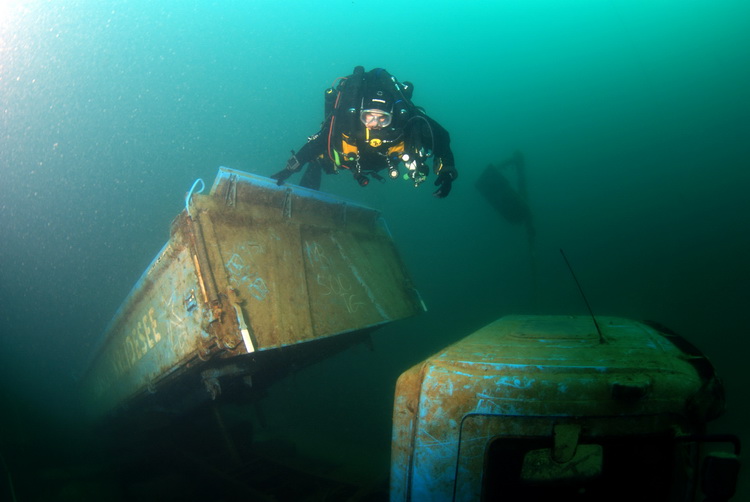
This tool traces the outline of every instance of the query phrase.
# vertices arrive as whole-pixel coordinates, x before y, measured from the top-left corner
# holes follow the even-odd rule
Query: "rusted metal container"
[[[183,379],[184,387],[204,386],[214,398],[221,390],[221,377],[260,378],[283,366],[324,356],[318,348],[340,346],[330,340],[344,334],[363,333],[373,328],[420,312],[424,307],[402,263],[380,212],[333,196],[295,186],[277,186],[273,180],[221,167],[209,195],[188,194],[185,210],[173,221],[170,239],[143,274],[106,329],[83,382],[87,406],[93,416],[101,416],[148,395],[163,392],[167,385]]]
[[[708,360],[684,340],[666,329],[620,318],[598,317],[601,334],[589,317],[559,316],[510,316],[499,319],[403,373],[397,383],[393,417],[391,501],[562,500],[648,500],[692,501],[698,492],[699,451],[705,424],[723,411],[723,390]]]

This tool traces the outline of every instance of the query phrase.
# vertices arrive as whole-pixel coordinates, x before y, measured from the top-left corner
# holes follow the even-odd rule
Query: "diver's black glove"
[[[301,167],[299,160],[298,160],[294,151],[292,151],[292,155],[288,161],[284,169],[278,172],[271,176],[271,178],[276,180],[278,186],[282,185],[286,179],[292,175],[295,172],[299,171]]]
[[[280,186],[284,184],[285,180],[293,174],[293,171],[287,170],[288,169],[284,169],[270,176],[270,178],[275,179],[278,186]]]
[[[440,187],[432,194],[436,197],[440,198],[444,198],[448,196],[451,190],[453,180],[456,179],[457,175],[456,171],[454,170],[443,169],[439,174],[434,184]]]

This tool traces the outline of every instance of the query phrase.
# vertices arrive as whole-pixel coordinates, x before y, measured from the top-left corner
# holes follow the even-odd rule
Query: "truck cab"
[[[739,441],[733,436],[706,436],[706,424],[724,411],[723,388],[709,360],[685,340],[662,326],[611,317],[561,316],[508,316],[497,320],[404,372],[398,380],[394,400],[390,492],[392,501],[560,500],[569,501],[661,501],[730,500],[739,467]],[[725,442],[730,451],[706,452],[706,446]]]

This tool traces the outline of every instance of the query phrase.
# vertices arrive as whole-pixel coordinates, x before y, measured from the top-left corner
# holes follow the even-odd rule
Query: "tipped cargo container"
[[[185,208],[173,222],[169,240],[143,274],[106,329],[83,380],[86,407],[92,417],[102,417],[150,400],[179,410],[222,393],[222,383],[272,381],[294,365],[307,364],[355,342],[378,326],[417,314],[425,308],[400,259],[380,212],[327,194],[290,185],[278,187],[273,180],[221,167],[209,194],[188,193]]]

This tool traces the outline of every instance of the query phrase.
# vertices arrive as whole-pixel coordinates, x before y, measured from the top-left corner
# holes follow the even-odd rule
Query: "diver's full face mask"
[[[389,126],[392,121],[392,116],[390,113],[377,109],[367,109],[361,111],[360,118],[363,124],[369,129],[381,129]]]

